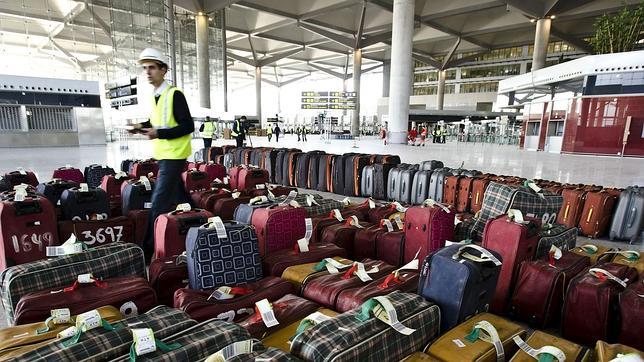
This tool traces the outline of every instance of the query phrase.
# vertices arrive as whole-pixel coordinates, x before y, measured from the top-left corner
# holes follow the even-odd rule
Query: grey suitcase
[[[642,213],[644,212],[644,188],[636,186],[631,186],[621,192],[613,217],[609,235],[610,239],[630,240],[631,244],[644,241],[644,218]]]
[[[234,165],[234,154],[231,152],[224,154],[224,165],[227,171],[228,172]]]
[[[431,176],[428,194],[428,198],[430,198],[437,202],[443,202],[443,194],[445,177],[446,177],[449,171],[443,168],[444,169],[438,169],[434,170]]]
[[[259,208],[263,208],[268,207],[275,204],[275,203],[267,200],[266,202],[262,202],[251,204],[251,203],[239,205],[235,210],[233,219],[238,222],[243,224],[250,225],[251,223],[252,215],[254,211]]]
[[[414,177],[417,172],[416,168],[410,168],[412,169],[403,170],[400,175],[399,186],[399,198],[396,200],[404,204],[410,204],[411,202],[412,190],[412,186]]]
[[[363,168],[362,172],[360,189],[362,197],[372,197],[373,195],[374,180],[375,168],[372,164]]]
[[[442,161],[434,160],[430,160],[426,161],[422,161],[419,165],[419,169],[422,171],[432,171],[439,168],[443,168],[444,166],[443,162]]]
[[[412,186],[412,193],[411,204],[421,204],[428,198],[429,186],[432,172],[427,170],[422,170],[417,172],[414,176]]]
[[[405,169],[399,167],[393,169],[389,172],[387,186],[387,199],[391,201],[398,200],[400,196],[400,187],[399,185],[402,171]]]

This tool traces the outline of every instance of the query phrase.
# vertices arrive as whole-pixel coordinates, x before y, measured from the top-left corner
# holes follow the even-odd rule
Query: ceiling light
[[[557,17],[555,15],[551,15],[550,18],[550,19],[554,19]]]
[[[204,14],[202,12],[198,12],[198,15],[201,16]]]
[[[533,18],[529,20],[531,21],[529,22],[533,23],[537,20]]]

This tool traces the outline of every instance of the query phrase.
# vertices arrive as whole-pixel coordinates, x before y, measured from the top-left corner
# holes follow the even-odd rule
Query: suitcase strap
[[[501,266],[502,262],[491,253],[491,252],[484,248],[474,244],[468,244],[461,246],[458,250],[452,257],[453,260],[457,260],[461,257],[472,261],[481,263],[491,261],[497,266]],[[473,249],[479,251],[482,255],[479,257],[465,252],[466,249]]]
[[[607,280],[612,280],[616,282],[622,286],[624,288],[628,287],[627,286],[628,278],[627,278],[623,280],[618,278],[611,273],[603,269],[599,268],[591,268],[590,270],[589,268],[589,273],[602,281]]]
[[[564,362],[566,360],[566,356],[564,352],[560,349],[556,347],[548,345],[542,347],[538,349],[535,349],[530,346],[518,336],[514,336],[513,340],[519,347],[523,351],[540,362],[553,362],[555,359],[560,362]]]
[[[409,328],[403,325],[398,319],[397,313],[391,301],[386,296],[380,296],[371,298],[362,304],[360,312],[355,316],[359,321],[364,322],[369,319],[371,312],[378,319],[392,327],[398,332],[405,335],[410,335],[415,332],[415,329]]]
[[[475,324],[472,330],[468,335],[464,337],[467,341],[473,343],[480,339],[485,342],[493,344],[496,351],[497,362],[505,362],[505,355],[503,345],[496,329],[492,324],[487,321],[483,320]],[[480,333],[482,329],[488,335]]]
[[[154,331],[150,328],[141,328],[137,329],[131,329],[133,340],[130,350],[129,359],[132,362],[136,361],[137,356],[139,356],[153,352],[155,352],[157,349],[163,352],[169,352],[180,348],[183,346],[178,343],[167,344],[160,340],[154,337]]]

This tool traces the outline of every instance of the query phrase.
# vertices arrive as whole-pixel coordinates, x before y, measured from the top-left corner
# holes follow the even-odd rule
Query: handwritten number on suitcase
[[[82,231],[84,243],[88,245],[94,245],[95,243],[102,244],[106,242],[107,238],[106,236],[109,236],[110,242],[114,242],[117,243],[122,241],[123,226],[118,225],[112,227],[100,228],[96,230],[96,235],[93,235],[91,230]]]
[[[50,232],[46,232],[42,234],[24,234],[19,237],[16,235],[12,235],[11,238],[13,245],[15,253],[20,253],[22,245],[22,252],[28,253],[32,251],[34,245],[36,245],[38,250],[42,251],[46,245],[50,245],[52,239],[52,235]]]

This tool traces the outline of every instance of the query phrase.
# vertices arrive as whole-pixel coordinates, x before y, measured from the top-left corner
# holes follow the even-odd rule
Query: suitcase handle
[[[16,216],[21,216],[25,215],[38,214],[42,212],[41,204],[36,200],[32,200],[34,201],[28,200],[30,201],[18,202],[14,203],[14,207]]]
[[[596,268],[591,268],[588,272],[592,275],[600,279],[601,280],[607,279],[612,280],[616,282],[624,288],[628,287],[627,286],[628,278],[627,278],[623,280],[618,278],[611,273],[605,270],[606,269]],[[601,276],[599,275],[603,275],[603,277]]]
[[[480,339],[483,341],[493,344],[496,352],[497,361],[505,361],[505,354],[503,346],[497,331],[495,327],[487,321],[483,320],[475,324],[471,332],[464,338],[473,343]],[[479,330],[485,331],[489,336],[482,335]]]
[[[201,217],[192,217],[183,219],[179,219],[179,231],[180,235],[186,235],[190,228],[195,227],[199,227],[208,221],[208,218],[203,216],[199,216]]]
[[[462,245],[458,250],[452,257],[453,260],[457,260],[461,257],[470,260],[474,262],[486,262],[491,261],[497,266],[501,266],[502,262],[495,256],[491,252],[484,248],[477,245],[471,244]],[[477,257],[471,254],[465,252],[467,249],[473,249],[478,251],[481,253],[481,257]]]

